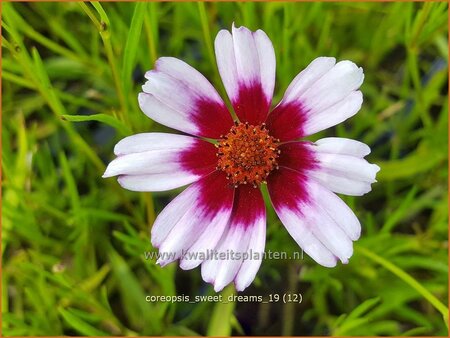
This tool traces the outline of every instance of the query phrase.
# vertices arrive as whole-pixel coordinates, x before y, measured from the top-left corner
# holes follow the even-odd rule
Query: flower
[[[238,292],[250,285],[259,269],[265,246],[266,218],[265,204],[260,189],[261,184],[267,184],[271,202],[279,218],[291,236],[310,257],[323,266],[334,267],[338,262],[347,263],[353,252],[353,242],[360,237],[361,226],[355,214],[335,193],[358,196],[370,191],[379,167],[363,159],[371,152],[368,146],[355,140],[331,137],[312,142],[299,140],[340,123],[358,112],[363,102],[362,92],[358,90],[364,79],[363,70],[350,61],[337,62],[333,57],[319,57],[293,79],[280,103],[270,111],[275,82],[275,54],[271,41],[262,30],[253,32],[244,27],[237,28],[233,25],[232,32],[221,30],[215,40],[215,50],[219,72],[237,118],[235,122],[218,93],[204,76],[183,61],[169,57],[158,58],[154,69],[145,74],[147,81],[138,97],[140,107],[147,116],[164,125],[188,134],[144,133],[126,137],[115,146],[116,158],[109,164],[103,177],[118,176],[118,181],[124,188],[135,191],[164,191],[191,184],[165,207],[154,223],[151,233],[151,244],[159,249],[160,257],[157,262],[162,266],[179,259],[181,269],[191,269],[201,265],[201,276],[218,291],[233,281]],[[257,259],[245,259],[244,254],[220,259],[207,253],[251,252],[260,254]]]

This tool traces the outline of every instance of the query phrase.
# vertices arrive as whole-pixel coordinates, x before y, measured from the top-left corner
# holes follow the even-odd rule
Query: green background
[[[256,335],[447,335],[448,261],[448,182],[448,76],[447,3],[430,3],[33,3],[2,3],[2,45],[2,255],[3,259],[2,288],[3,335]],[[365,69],[365,80],[362,90],[366,98],[360,113],[344,123],[312,137],[339,136],[357,139],[370,145],[372,152],[368,159],[382,167],[372,192],[360,198],[344,197],[361,221],[363,230],[349,264],[330,269],[318,265],[307,256],[302,260],[265,260],[254,282],[242,295],[267,295],[271,293],[302,293],[303,303],[147,303],[145,295],[215,295],[211,285],[202,282],[199,269],[184,272],[174,263],[162,269],[144,258],[144,251],[154,251],[149,242],[149,229],[157,214],[180,190],[154,194],[129,192],[121,188],[114,179],[101,179],[105,166],[113,157],[113,146],[119,139],[137,132],[169,130],[145,117],[137,105],[137,94],[144,81],[143,73],[151,68],[160,55],[179,57],[205,74],[225,98],[216,67],[213,48],[214,37],[221,28],[230,29],[232,22],[254,29],[262,28],[274,43],[277,61],[276,104],[293,77],[312,60],[320,55],[352,60]],[[300,250],[269,207],[266,249],[292,252]],[[222,292],[226,295],[236,292],[230,287]]]

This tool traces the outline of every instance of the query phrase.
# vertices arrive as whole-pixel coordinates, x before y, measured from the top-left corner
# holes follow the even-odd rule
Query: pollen
[[[255,126],[248,123],[236,123],[225,136],[221,136],[221,138],[216,146],[218,150],[217,153],[218,160],[217,169],[225,172],[230,183],[236,187],[242,184],[252,184],[255,188],[262,183],[266,183],[266,179],[272,170],[278,169],[277,159],[280,153],[278,146],[280,140],[270,136],[265,124]]]

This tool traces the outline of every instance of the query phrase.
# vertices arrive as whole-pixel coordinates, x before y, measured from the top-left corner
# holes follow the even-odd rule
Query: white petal
[[[334,174],[351,179],[371,183],[377,182],[375,181],[376,173],[381,169],[377,165],[371,164],[366,160],[352,156],[337,154],[322,153],[318,152],[315,157],[318,162],[320,167],[323,172]]]
[[[239,77],[237,82],[242,82],[249,86],[255,81],[260,80],[260,65],[257,47],[256,46],[252,32],[245,27],[236,28],[233,23],[232,32],[237,73]]]
[[[219,229],[224,227],[227,223],[231,212],[231,208],[224,210],[213,215],[207,215],[197,204],[193,204],[188,210],[178,221],[173,227],[170,233],[164,240],[159,248],[160,253],[172,253],[175,255],[169,259],[162,259],[157,262],[163,266],[177,259],[188,250],[187,249],[192,246],[195,241],[203,232],[208,230],[208,224]]]
[[[213,284],[218,271],[220,268],[220,261],[216,260],[212,260],[210,259],[205,261],[204,261],[202,265],[201,266],[201,274],[202,278],[205,282]]]
[[[337,63],[334,67],[321,77],[307,90],[299,97],[303,104],[313,112],[319,112],[333,105],[347,97],[351,92],[357,90],[363,82],[364,78],[363,70],[351,61],[342,61]]]
[[[258,53],[260,70],[261,82],[264,92],[267,97],[272,97],[274,90],[275,84],[276,62],[274,49],[271,41],[265,32],[261,30],[257,30],[254,34],[255,43]]]
[[[319,184],[309,179],[307,186],[311,202],[304,206],[303,211],[306,217],[312,225],[312,231],[325,246],[345,264],[353,253],[352,241],[342,225],[346,222],[350,225],[354,225],[355,217],[353,213],[342,206],[342,204],[336,204],[339,198],[333,198],[333,194],[329,192]],[[332,215],[336,216],[336,212],[340,212],[344,213],[338,218],[333,218]],[[328,203],[335,203],[334,207],[327,206]],[[330,210],[336,211],[332,213],[331,214]],[[340,225],[337,221],[341,223]]]
[[[241,227],[229,226],[223,235],[216,249],[217,256],[203,262],[201,270],[202,272],[202,278],[206,281],[214,284],[214,290],[217,292],[221,291],[225,286],[232,282],[239,270],[242,264],[244,255],[247,253],[251,232]]]
[[[166,207],[156,219],[152,229],[152,243],[155,247],[159,247],[160,257],[157,263],[165,265],[181,257],[195,242],[204,232],[213,229],[223,229],[228,222],[230,217],[232,208],[234,191],[227,186],[227,182],[224,174],[220,172],[215,172],[198,181],[188,188]]]
[[[354,140],[341,138],[326,138],[309,145],[309,149],[315,152],[314,156],[318,166],[309,171],[309,175],[333,192],[356,196],[360,196],[365,194],[371,190],[371,184],[376,182],[376,174],[380,169],[377,165],[368,163],[363,157],[370,153],[370,148],[363,143]]]
[[[223,30],[218,33],[215,42],[215,51],[219,71],[227,93],[240,120],[248,122],[252,124],[265,122],[272,98],[275,84],[275,72],[276,64],[275,55],[272,43],[265,33],[260,30],[252,32],[245,27],[236,28],[233,24],[232,33]]]
[[[160,213],[154,223],[151,230],[151,242],[154,247],[159,248],[162,242],[167,236],[172,229],[178,222],[195,203],[198,197],[199,190],[197,186],[194,185],[187,188],[170,202]]]
[[[290,234],[303,250],[317,262],[327,267],[335,267],[338,257],[343,263],[347,263],[353,252],[352,241],[345,228],[340,223],[346,220],[332,217],[337,207],[332,208],[330,212],[323,205],[328,202],[321,186],[312,179],[296,171],[280,167],[279,171],[268,179],[268,189],[272,203],[279,218]],[[348,228],[353,230],[354,223]],[[349,222],[354,222],[354,218],[350,218]]]
[[[267,120],[268,125],[274,135],[284,141],[290,141],[313,134],[342,122],[357,113],[361,107],[363,99],[361,91],[357,91],[364,79],[363,70],[350,61],[342,61],[335,64],[335,58],[320,57],[314,60],[306,69],[296,76],[288,88],[281,102],[272,112]]]
[[[162,58],[157,60],[155,70],[148,71],[145,75],[148,81],[142,86],[143,92],[138,97],[140,106],[143,112],[154,120],[169,127],[195,135],[211,138],[217,138],[228,131],[233,123],[230,113],[217,92],[204,76],[183,61],[173,58]]]
[[[120,156],[110,162],[103,176],[105,178],[120,175],[141,175],[148,174],[171,173],[183,169],[178,166],[179,149],[174,150],[170,149],[168,150],[156,150],[129,154]]]
[[[254,279],[260,267],[264,253],[265,244],[266,238],[266,224],[265,219],[261,219],[252,227],[251,231],[248,250],[252,254],[258,255],[259,259],[254,258],[250,259],[244,260],[235,279],[235,283],[237,291],[242,291],[250,285]]]
[[[307,119],[304,126],[304,131],[305,135],[311,135],[317,132],[321,131],[338,124],[355,115],[360,110],[363,100],[362,93],[359,91],[349,93],[346,97],[330,106],[325,109],[319,109],[313,106],[310,106]]]
[[[186,172],[179,172],[175,173],[172,172],[164,173],[157,173],[146,175],[122,175],[117,178],[118,182],[122,187],[131,191],[142,192],[155,192],[171,190],[180,187],[190,184],[198,180],[201,176]]]
[[[330,190],[337,193],[353,196],[361,196],[371,191],[371,184],[367,182],[354,179],[347,178],[342,176],[337,173],[332,173],[324,171],[316,170],[311,172],[308,174]]]
[[[319,57],[314,60],[302,71],[293,79],[286,91],[284,96],[283,101],[293,101],[298,99],[307,89],[327,72],[335,65],[336,61],[335,57]]]
[[[202,263],[202,276],[206,282],[214,283],[214,288],[216,292],[221,290],[234,280],[237,286],[242,290],[252,282],[261,263],[265,240],[265,226],[266,220],[265,205],[260,190],[249,186],[242,185],[235,190],[233,212],[226,230],[215,249],[218,254],[229,255],[222,259],[209,259]],[[254,259],[255,252],[248,251],[249,249],[258,250],[259,255],[258,259]]]
[[[150,71],[146,73],[147,79],[148,79],[142,87],[144,93],[152,94],[155,97],[162,103],[180,114],[188,115],[188,112],[196,109],[196,101],[197,97],[195,92],[183,82],[176,79],[164,73],[157,71]]]
[[[110,177],[119,175],[118,181],[125,188],[135,191],[161,191],[173,189],[193,182],[215,170],[215,151],[212,145],[204,141],[187,136],[161,133],[136,134],[122,140],[115,146],[115,153],[119,156],[108,165],[103,177]]]
[[[336,266],[337,259],[333,254],[317,237],[313,232],[311,228],[317,225],[310,219],[299,213],[294,209],[293,209],[286,206],[276,209],[277,214],[289,233],[292,237],[306,253],[318,263],[326,267],[332,267]]]
[[[216,224],[208,224],[203,233],[198,236],[190,247],[186,251],[185,255],[180,260],[180,267],[185,270],[189,270],[195,268],[203,262],[205,256],[213,250],[215,249],[225,230],[227,225],[226,223],[220,223],[219,226]]]
[[[304,209],[308,216],[307,216],[309,224],[315,236],[336,256],[341,260],[341,262],[346,264],[353,253],[353,247],[351,239],[346,234],[331,218],[328,214],[321,209],[318,204]]]
[[[230,98],[238,96],[239,87],[239,83],[237,81],[238,76],[237,71],[234,50],[233,42],[233,38],[230,32],[226,30],[222,30],[218,32],[215,41],[215,52],[219,71],[223,83],[228,95]]]
[[[316,147],[315,148],[316,151],[326,153],[348,155],[357,157],[362,158],[369,154],[371,150],[369,146],[361,142],[352,139],[333,137],[329,137],[327,138],[323,138],[315,142]]]
[[[231,226],[224,240],[223,238],[217,252],[225,254],[233,252],[234,255],[238,254],[242,257],[247,251],[249,240],[249,232],[241,227]],[[221,291],[225,286],[232,282],[238,272],[243,260],[236,257],[225,260],[213,261],[208,261],[203,264],[213,263],[211,264],[220,264],[220,266],[217,270],[214,280],[214,290],[217,292]]]
[[[143,152],[155,150],[185,149],[194,143],[194,139],[192,137],[181,135],[155,132],[153,133],[141,133],[126,137],[117,143],[114,149],[114,153],[118,156],[133,153]]]
[[[318,184],[315,184],[315,198],[318,202],[318,206],[326,212],[344,231],[351,240],[356,241],[360,236],[361,230],[361,226],[359,221],[353,211],[348,207],[346,203],[332,192]]]
[[[199,142],[202,142],[191,137],[172,134],[156,133],[134,135],[126,138],[120,141],[115,147],[115,154],[120,155],[109,164],[103,176],[104,178],[119,175],[134,175],[159,174],[168,172],[173,173],[178,171],[183,172],[183,168],[179,164],[179,159],[182,153],[194,146]]]
[[[146,93],[139,93],[138,97],[139,105],[144,114],[159,123],[167,126],[171,128],[179,130],[193,135],[198,135],[200,128],[196,125],[195,121],[189,118],[189,115],[183,113],[175,110],[165,104],[159,100],[154,95]]]
[[[195,92],[200,96],[205,96],[218,103],[222,103],[222,100],[217,92],[210,82],[198,71],[186,63],[176,58],[170,57],[161,57],[156,62],[155,68],[159,71],[179,80],[191,90]]]
[[[305,181],[300,174],[292,172],[287,172],[287,176],[277,183],[278,184],[286,179],[290,182],[291,193],[284,194],[287,188],[276,186],[269,182],[269,191],[275,210],[281,221],[290,234],[303,250],[317,262],[322,265],[328,267],[334,267],[338,257],[343,263],[347,263],[353,252],[352,241],[342,228],[336,223],[330,215],[321,205],[326,202],[320,194],[320,185],[310,179]],[[304,189],[303,193],[300,189]]]

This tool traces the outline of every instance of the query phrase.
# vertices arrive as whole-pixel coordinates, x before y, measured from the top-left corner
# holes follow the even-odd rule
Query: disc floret
[[[252,125],[247,122],[243,123],[234,122],[236,123],[225,136],[221,136],[221,138],[216,146],[218,149],[217,153],[218,161],[217,169],[225,172],[227,177],[236,188],[240,184],[252,184],[255,188],[262,183],[266,183],[266,179],[272,170],[278,169],[277,159],[280,153],[278,146],[279,140],[270,136],[265,124],[256,125]]]

